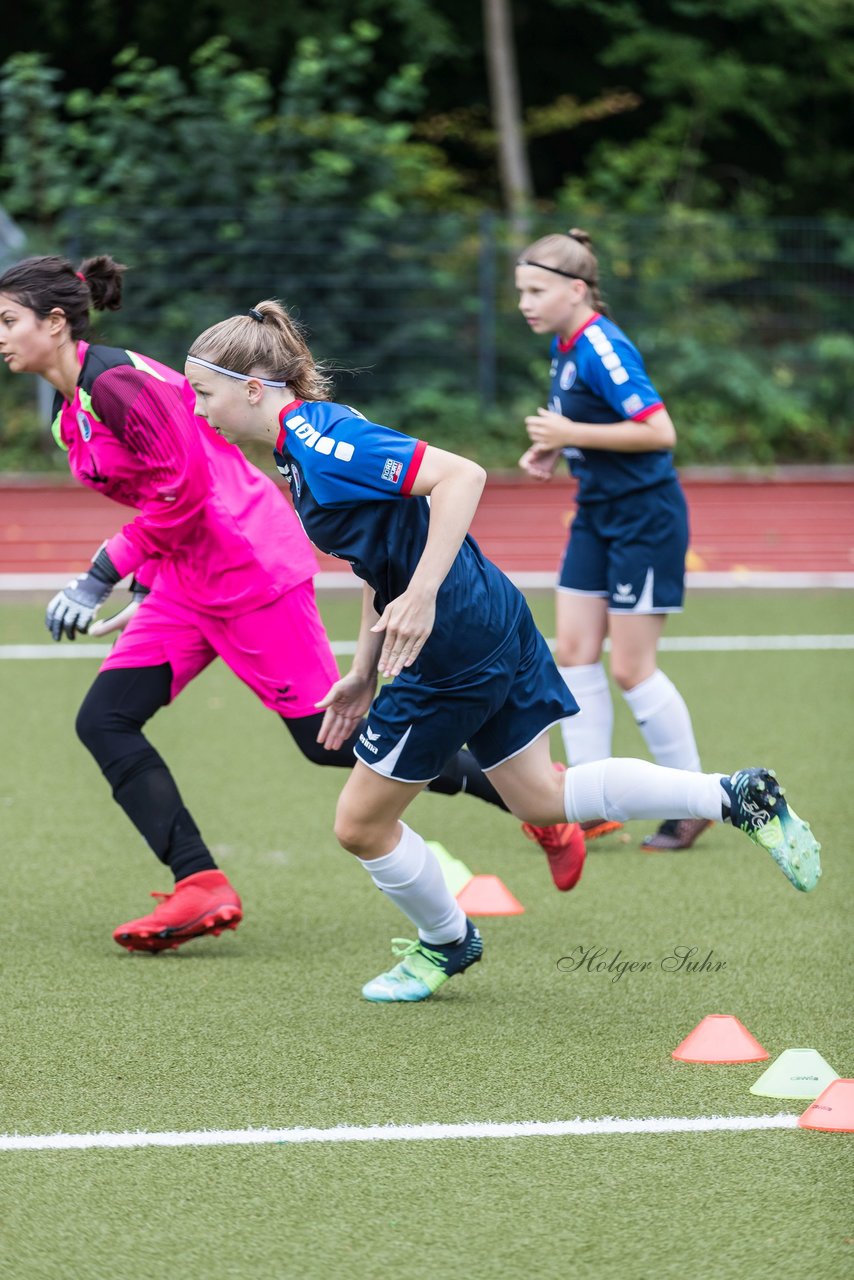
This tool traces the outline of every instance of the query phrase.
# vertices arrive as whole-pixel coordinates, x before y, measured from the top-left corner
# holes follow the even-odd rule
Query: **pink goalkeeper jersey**
[[[224,615],[241,613],[266,604],[317,572],[317,559],[289,504],[275,484],[194,414],[195,395],[183,376],[156,361],[129,351],[79,342],[78,352],[82,368],[73,402],[56,399],[53,431],[58,443],[68,451],[70,468],[79,481],[120,503],[138,509],[139,515],[108,540],[106,550],[120,574],[136,573],[146,585],[156,584],[201,610]]]

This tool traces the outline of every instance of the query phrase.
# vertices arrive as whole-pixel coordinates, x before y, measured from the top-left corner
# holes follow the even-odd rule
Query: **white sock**
[[[661,670],[657,669],[652,675],[630,690],[623,691],[623,695],[630,708],[653,757],[658,764],[681,769],[699,771],[701,766],[690,715],[686,703],[673,683]]]
[[[568,822],[583,822],[597,817],[622,822],[633,819],[702,818],[722,822],[723,790],[721,784],[722,774],[708,774],[664,767],[635,759],[613,758],[573,767],[566,771],[564,785],[566,817]]]
[[[398,845],[388,854],[372,860],[359,859],[379,889],[397,905],[417,928],[419,936],[426,943],[445,944],[458,941],[466,933],[466,916],[448,888],[438,860],[422,838],[402,822],[402,836]]]
[[[574,765],[610,757],[613,722],[613,708],[608,680],[603,664],[599,663],[559,668],[560,674],[581,708],[577,714],[561,721],[561,731],[569,764]]]

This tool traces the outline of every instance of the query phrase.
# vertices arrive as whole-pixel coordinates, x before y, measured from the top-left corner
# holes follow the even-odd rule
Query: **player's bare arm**
[[[336,750],[342,746],[371,705],[376,689],[376,675],[378,656],[382,641],[382,636],[373,633],[372,628],[379,618],[373,604],[373,591],[364,583],[362,594],[362,617],[353,662],[347,675],[334,683],[326,695],[315,705],[326,712],[316,740],[330,750]]]
[[[577,422],[549,409],[540,407],[536,414],[525,417],[525,426],[533,445],[549,450],[571,447],[597,449],[618,452],[647,452],[672,449],[676,442],[676,432],[667,410],[661,407],[641,421],[627,419],[614,423],[600,424]]]
[[[416,660],[434,625],[436,596],[466,536],[478,504],[486,479],[486,472],[476,463],[448,452],[428,446],[411,490],[412,496],[430,496],[430,517],[427,541],[408,588],[403,594],[390,602],[373,630],[385,634],[378,668],[384,676],[393,677]]]

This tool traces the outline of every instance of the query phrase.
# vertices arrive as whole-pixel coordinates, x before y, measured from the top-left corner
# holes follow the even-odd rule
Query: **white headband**
[[[256,380],[262,383],[262,385],[274,388],[285,388],[288,384],[284,381],[277,381],[260,378],[255,375],[242,374],[225,368],[189,354],[186,358],[186,363],[193,363],[228,377],[243,381]]]

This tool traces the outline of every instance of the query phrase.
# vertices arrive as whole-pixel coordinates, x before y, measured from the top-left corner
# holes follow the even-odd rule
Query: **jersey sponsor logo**
[[[561,371],[559,384],[562,390],[569,390],[575,383],[577,376],[577,365],[572,361],[567,361]]]
[[[321,455],[332,455],[339,461],[348,462],[353,458],[355,450],[354,445],[346,441],[336,441],[332,436],[323,436],[299,413],[285,419],[284,425],[298,439]]]
[[[382,479],[396,485],[403,472],[403,463],[397,459],[387,458],[382,469]]]
[[[623,584],[618,582],[615,587],[615,591],[612,597],[615,603],[624,604],[632,604],[636,603],[637,596],[632,592],[632,583]]]
[[[634,393],[626,399],[622,401],[622,408],[626,415],[630,416],[640,411],[643,407],[643,401],[640,395]]]
[[[92,424],[86,414],[81,411],[77,413],[77,422],[80,434],[84,442],[88,443],[92,435]]]

